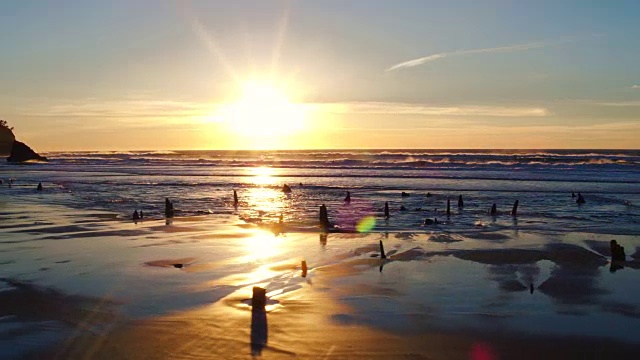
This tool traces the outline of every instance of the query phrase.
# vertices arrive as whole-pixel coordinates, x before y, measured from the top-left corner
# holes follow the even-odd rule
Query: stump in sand
[[[252,306],[253,311],[257,310],[264,310],[266,303],[266,289],[262,288],[255,286],[257,287],[253,287]]]
[[[385,253],[383,244],[381,240],[380,239],[379,244],[381,256],[382,259],[386,259],[387,257]]]

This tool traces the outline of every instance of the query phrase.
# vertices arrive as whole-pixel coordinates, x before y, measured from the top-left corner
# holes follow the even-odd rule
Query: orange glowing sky
[[[4,50],[0,60],[0,117],[13,126],[18,137],[40,151],[77,150],[387,148],[640,148],[640,51],[634,46],[640,34],[634,15],[640,13],[638,2],[622,2],[602,10],[579,1],[551,2],[486,2],[339,0],[315,1],[86,1],[7,2],[1,4],[0,44]]]

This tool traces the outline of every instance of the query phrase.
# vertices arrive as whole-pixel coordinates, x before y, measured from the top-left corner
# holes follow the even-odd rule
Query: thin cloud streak
[[[519,44],[508,46],[498,47],[456,51],[439,53],[419,58],[406,61],[394,65],[384,70],[387,72],[405,68],[409,68],[425,64],[430,62],[448,57],[466,55],[488,53],[503,53],[523,51],[541,48],[548,46],[548,43],[540,42],[535,42],[531,43]]]
[[[308,104],[321,112],[340,114],[368,114],[391,115],[412,115],[435,116],[475,116],[498,117],[542,117],[548,115],[548,109],[537,107],[518,107],[475,105],[447,106],[431,106],[420,104],[401,103],[389,102],[345,102],[342,103]]]
[[[28,110],[19,112],[24,116],[65,118],[66,117],[102,118],[155,118],[174,119],[184,121],[202,118],[216,119],[216,115],[225,109],[225,103],[186,101],[144,98],[140,99],[132,98],[126,98],[119,100],[86,99],[79,101],[63,101],[35,106],[30,106]],[[397,102],[333,102],[329,103],[299,103],[298,105],[312,112],[320,114],[396,115],[438,116],[459,117],[543,117],[549,115],[549,111],[542,107],[533,107],[478,105],[433,106],[425,104],[417,104]]]
[[[596,105],[606,106],[613,107],[636,107],[640,106],[640,100],[635,100],[630,101],[623,101],[601,102],[597,102]]]
[[[220,104],[167,100],[145,99],[106,100],[92,99],[86,99],[82,101],[70,101],[53,104],[44,104],[40,106],[31,106],[29,110],[20,112],[21,115],[39,117],[75,117],[98,118],[190,118],[208,116],[216,112]]]

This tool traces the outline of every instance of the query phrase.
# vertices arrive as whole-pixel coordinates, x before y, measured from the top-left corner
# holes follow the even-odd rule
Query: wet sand
[[[455,234],[426,230],[413,233],[334,234],[304,233],[274,234],[229,215],[179,217],[168,223],[163,219],[149,219],[136,223],[109,213],[80,211],[46,205],[20,206],[18,212],[6,204],[0,207],[2,226],[0,233],[0,346],[2,358],[116,359],[120,358],[173,359],[293,358],[316,359],[565,359],[636,358],[640,341],[640,292],[637,254],[640,238],[574,233],[555,237],[543,234],[472,228],[467,234]],[[606,245],[612,237],[627,248],[628,262],[613,273]],[[251,312],[250,299],[252,286],[266,287],[269,299],[265,312]],[[378,241],[383,240],[388,259],[380,259]],[[302,277],[300,263],[304,259],[310,267],[306,277]]]

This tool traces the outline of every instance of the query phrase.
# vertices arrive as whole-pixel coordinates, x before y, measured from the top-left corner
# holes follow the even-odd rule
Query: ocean
[[[319,205],[326,204],[330,220],[342,231],[399,232],[431,231],[464,232],[479,226],[497,229],[511,228],[544,233],[584,232],[627,235],[640,234],[640,150],[422,150],[405,150],[211,151],[47,152],[50,163],[20,165],[0,164],[0,178],[16,178],[11,190],[4,184],[2,193],[27,201],[42,201],[83,210],[94,209],[115,212],[125,219],[130,217],[134,210],[142,210],[147,217],[162,217],[165,197],[174,201],[177,216],[235,214],[249,222],[266,224],[278,221],[281,213],[289,231],[317,231]],[[515,200],[519,201],[518,218],[511,217],[510,212]],[[391,217],[387,221],[382,216],[385,202],[389,203]],[[583,195],[587,203],[579,205],[571,193]],[[376,220],[363,228],[357,226],[367,217]],[[237,191],[240,203],[236,209],[233,205],[233,190]],[[495,202],[499,215],[490,217],[489,210]],[[280,191],[285,183],[293,189],[290,195]],[[438,225],[424,225],[426,218],[438,220]],[[34,191],[38,182],[43,182],[45,192]],[[347,190],[351,193],[351,204],[345,204],[344,200]],[[465,208],[458,209],[457,200],[462,195]],[[446,214],[447,200],[451,200],[451,215]],[[401,197],[403,191],[411,196]]]
[[[214,359],[266,357],[270,358],[385,359],[404,358],[467,359],[477,351],[495,354],[494,359],[536,359],[635,358],[639,343],[640,289],[637,285],[640,255],[640,151],[566,150],[527,151],[505,150],[320,150],[316,151],[164,151],[47,153],[50,163],[0,164],[0,343],[0,359],[78,358]],[[323,203],[335,228],[328,234],[319,229],[318,212]],[[255,310],[250,297],[255,286],[265,288],[267,307]],[[626,250],[625,262],[611,260],[610,242],[613,238]],[[165,220],[163,212],[166,197],[174,202],[175,218]],[[143,211],[144,221],[131,221],[134,210]],[[519,200],[517,217],[510,214],[514,201]],[[581,194],[586,202],[579,205],[571,193]],[[384,204],[389,203],[390,218],[384,216]],[[239,206],[234,206],[233,189],[238,193]],[[458,196],[462,195],[464,208],[458,208]],[[291,187],[291,193],[281,191],[285,183]],[[495,202],[497,215],[488,213]],[[352,201],[343,201],[348,191]]]

